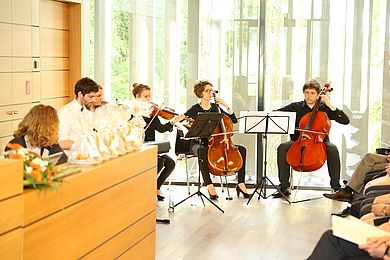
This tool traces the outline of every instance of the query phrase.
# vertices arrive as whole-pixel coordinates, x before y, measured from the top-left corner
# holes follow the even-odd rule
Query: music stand
[[[241,112],[240,117],[243,121],[240,125],[240,133],[249,133],[262,134],[265,141],[264,150],[264,169],[260,181],[256,187],[254,191],[249,198],[247,203],[248,205],[255,193],[259,194],[258,200],[261,197],[266,199],[273,194],[266,196],[266,189],[267,181],[281,194],[286,201],[290,202],[286,196],[282,193],[281,193],[279,188],[273,184],[273,183],[267,176],[267,134],[289,134],[294,133],[295,127],[295,120],[296,116],[295,112],[286,112],[278,111],[274,112],[254,111],[249,111],[245,112]]]
[[[191,127],[188,132],[183,139],[186,140],[199,140],[201,145],[203,145],[202,139],[207,141],[222,118],[224,114],[222,113],[216,113],[199,113]],[[190,195],[176,204],[171,207],[173,208],[179,205],[190,198],[196,195],[200,197],[204,206],[206,206],[202,197],[205,197],[206,199],[223,213],[225,212],[223,210],[200,191],[200,177],[201,173],[199,167],[198,184],[198,188],[196,192]],[[197,151],[205,151],[205,149],[200,149]],[[204,158],[204,156],[199,156],[198,154],[198,158]]]

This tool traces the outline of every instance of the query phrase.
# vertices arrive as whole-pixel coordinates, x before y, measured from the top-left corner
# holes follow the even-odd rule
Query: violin
[[[208,145],[208,167],[211,174],[218,176],[227,176],[235,174],[239,170],[240,170],[243,164],[243,160],[238,148],[238,147],[233,144],[232,137],[233,127],[233,123],[229,116],[228,117],[225,113],[221,120],[215,129],[212,136],[210,137]],[[223,113],[218,105],[218,113]],[[215,92],[213,92],[213,96],[215,100]]]
[[[152,102],[149,103],[151,104],[153,109],[150,115],[152,117],[159,116],[163,118],[163,119],[170,120],[179,115],[180,114],[176,113],[174,109],[167,107],[160,107],[156,104]],[[185,121],[186,119],[191,126],[194,121],[194,119],[187,117],[185,117]]]
[[[317,170],[322,167],[327,159],[326,146],[323,141],[329,133],[331,126],[331,122],[326,113],[322,111],[319,111],[320,98],[319,96],[311,112],[306,114],[300,119],[298,131],[300,131],[300,135],[297,141],[293,142],[286,156],[287,163],[296,171],[307,172]],[[333,90],[328,83],[325,83],[320,93],[320,96],[325,94]]]

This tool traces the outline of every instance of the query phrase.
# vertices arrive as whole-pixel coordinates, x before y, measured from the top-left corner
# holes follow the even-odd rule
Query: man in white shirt
[[[74,91],[75,95],[75,99],[71,102],[65,105],[58,110],[59,122],[59,143],[62,149],[66,150],[70,150],[73,143],[80,140],[82,135],[82,126],[80,118],[81,114],[85,109],[90,110],[94,110],[95,106],[96,100],[95,100],[98,95],[99,89],[98,84],[90,78],[85,77],[81,79],[76,83]]]

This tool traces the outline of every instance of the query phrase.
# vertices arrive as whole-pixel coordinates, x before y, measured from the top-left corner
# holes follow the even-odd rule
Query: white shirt
[[[59,141],[70,140],[76,142],[81,140],[82,132],[82,127],[80,117],[82,113],[82,105],[75,99],[69,103],[58,109],[59,125]]]

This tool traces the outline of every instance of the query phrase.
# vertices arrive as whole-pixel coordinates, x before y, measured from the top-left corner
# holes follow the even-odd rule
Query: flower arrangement
[[[23,147],[19,144],[12,144],[10,143],[6,146],[11,149],[3,153],[5,158],[10,158],[23,159],[24,161],[23,165],[24,169],[24,187],[31,187],[37,189],[54,188],[58,188],[58,183],[63,180],[58,176],[58,171],[54,165],[46,159],[35,153],[30,151]]]

